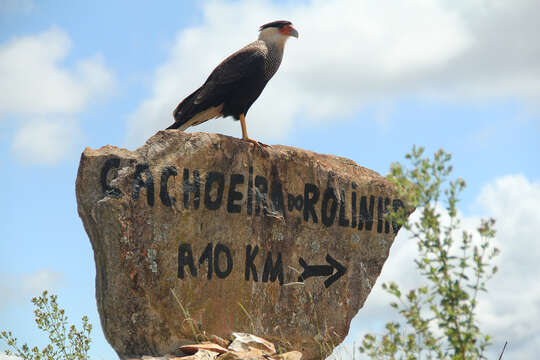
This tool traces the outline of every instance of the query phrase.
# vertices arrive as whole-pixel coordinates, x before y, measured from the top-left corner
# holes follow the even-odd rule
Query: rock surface
[[[96,297],[103,330],[107,339],[122,359],[146,355],[159,356],[177,351],[180,346],[214,335],[230,339],[233,331],[249,332],[265,338],[281,349],[300,350],[304,359],[321,359],[321,349],[341,342],[348,333],[350,321],[362,306],[381,270],[398,229],[384,219],[385,208],[403,206],[402,202],[394,197],[390,184],[375,172],[360,166],[348,159],[282,146],[261,149],[241,140],[221,135],[170,130],[159,132],[134,152],[109,146],[96,150],[87,148],[82,154],[76,184],[78,210],[93,247],[96,265]]]

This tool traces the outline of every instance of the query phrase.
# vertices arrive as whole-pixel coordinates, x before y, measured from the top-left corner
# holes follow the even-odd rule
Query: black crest
[[[278,28],[280,28],[287,25],[291,25],[293,24],[289,21],[283,20],[277,20],[279,21],[274,21],[263,25],[261,26],[259,31],[261,31],[264,29],[273,27]]]

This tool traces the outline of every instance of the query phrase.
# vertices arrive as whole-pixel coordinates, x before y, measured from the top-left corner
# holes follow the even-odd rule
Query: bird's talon
[[[271,146],[257,141],[249,138],[242,139],[253,144],[258,147],[262,149],[262,148],[267,147],[271,147]]]

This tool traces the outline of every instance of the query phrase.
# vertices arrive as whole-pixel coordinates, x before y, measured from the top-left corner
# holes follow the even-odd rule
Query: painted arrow
[[[326,256],[326,260],[329,265],[308,265],[303,258],[299,258],[299,263],[304,269],[303,273],[298,277],[298,282],[302,282],[307,279],[311,277],[318,276],[331,276],[324,281],[325,288],[327,288],[333,284],[337,280],[344,275],[347,269],[344,266],[327,254]],[[335,268],[336,272],[333,274]]]

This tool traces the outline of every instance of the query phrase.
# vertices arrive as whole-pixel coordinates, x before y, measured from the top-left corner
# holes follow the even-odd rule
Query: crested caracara
[[[298,33],[290,21],[274,21],[261,26],[258,40],[254,41],[222,61],[212,72],[204,84],[198,89],[181,101],[172,114],[176,121],[167,129],[175,129],[184,130],[188,127],[198,125],[212,118],[232,116],[236,120],[240,120],[242,129],[242,139],[259,145],[258,142],[248,137],[245,121],[245,116],[250,107],[259,96],[268,82],[279,68],[283,55],[285,42],[291,36],[298,37]]]

